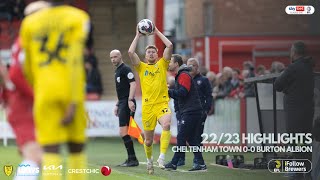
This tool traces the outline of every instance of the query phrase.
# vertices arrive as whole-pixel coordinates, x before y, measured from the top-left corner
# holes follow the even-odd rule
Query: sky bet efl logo
[[[299,5],[289,5],[291,6],[287,6],[285,10],[287,14],[292,15],[310,15],[314,13],[315,12],[315,8],[313,6],[305,5],[307,6]]]

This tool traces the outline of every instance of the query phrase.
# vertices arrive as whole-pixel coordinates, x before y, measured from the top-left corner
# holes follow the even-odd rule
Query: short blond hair
[[[25,10],[24,11],[24,15],[26,16],[36,12],[42,9],[50,7],[50,3],[45,1],[39,0],[41,1],[37,1],[33,2],[26,6]]]
[[[148,45],[145,49],[146,52],[148,49],[155,49],[156,51],[157,52],[158,52],[158,48],[154,45]]]

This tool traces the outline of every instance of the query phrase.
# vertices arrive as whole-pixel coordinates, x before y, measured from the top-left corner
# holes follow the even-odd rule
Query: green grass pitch
[[[231,169],[210,165],[215,160],[215,156],[223,153],[204,153],[204,157],[209,171],[196,173],[184,172],[191,168],[192,164],[193,154],[189,153],[186,154],[186,165],[178,168],[180,171],[172,172],[162,170],[156,166],[154,175],[148,175],[146,171],[146,165],[142,163],[137,167],[132,167],[128,168],[124,167],[117,167],[117,165],[123,162],[126,157],[126,152],[123,144],[121,138],[96,138],[94,139],[89,139],[86,148],[86,153],[88,157],[88,168],[97,168],[99,169],[103,166],[109,166],[113,170],[109,176],[103,176],[101,173],[97,174],[88,174],[88,179],[93,180],[101,180],[105,179],[120,180],[151,180],[155,179],[164,180],[168,179],[171,180],[235,180],[277,180],[288,179],[283,177],[283,174],[275,174],[271,173],[267,170],[245,170]],[[3,165],[13,165],[15,170],[21,160],[14,141],[9,141],[9,145],[5,148],[1,143],[0,148],[0,180],[6,180],[13,179],[13,174],[8,177],[4,174]],[[135,143],[135,149],[137,157],[140,162],[146,162],[143,146],[136,142]],[[261,157],[261,154],[246,153],[245,156],[245,162],[252,162],[254,157]],[[157,144],[153,146],[154,161],[155,163],[159,155],[159,145]],[[170,161],[173,155],[170,145],[166,157],[166,161]],[[65,153],[65,148],[63,148],[63,152]]]

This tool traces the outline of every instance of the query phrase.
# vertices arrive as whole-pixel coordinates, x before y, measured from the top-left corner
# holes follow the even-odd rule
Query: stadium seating
[[[96,55],[99,60],[99,68],[101,72],[104,89],[104,99],[115,99],[116,95],[114,79],[114,68],[110,62],[109,52],[114,49],[119,49],[122,53],[124,62],[129,64],[129,58],[127,54],[128,49],[131,42],[134,36],[136,23],[136,9],[135,2],[131,1],[121,0],[115,1],[90,1],[89,8],[89,12],[91,16],[93,24],[94,30],[94,50]]]

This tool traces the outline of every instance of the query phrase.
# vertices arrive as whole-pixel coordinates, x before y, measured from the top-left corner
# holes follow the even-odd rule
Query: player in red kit
[[[32,109],[33,105],[33,92],[31,87],[26,80],[23,74],[21,63],[23,62],[23,54],[21,50],[19,39],[18,38],[12,48],[12,58],[8,75],[3,68],[1,74],[3,80],[2,91],[2,95],[6,108],[8,121],[12,128],[16,137],[16,142],[18,146],[19,151],[23,158],[22,164],[28,164],[37,167],[41,162],[41,151],[40,146],[36,142],[35,137],[33,115]],[[24,176],[16,176],[15,179],[24,178]]]
[[[9,71],[7,72],[4,66],[1,67],[0,74],[2,80],[1,87],[2,97],[6,108],[8,121],[12,128],[16,137],[16,142],[18,146],[19,151],[23,158],[21,164],[28,165],[32,167],[38,167],[41,163],[42,151],[39,145],[36,141],[35,136],[35,129],[33,115],[33,99],[34,97],[32,88],[27,81],[25,77],[23,72],[23,68],[24,54],[21,47],[20,39],[18,37],[12,47],[12,55],[10,67]],[[39,1],[29,4],[25,10],[25,14],[28,15],[37,11],[41,9],[49,6],[49,3],[43,1]],[[21,176],[17,173],[14,179],[17,180],[24,179],[33,180],[37,179],[37,176]]]

